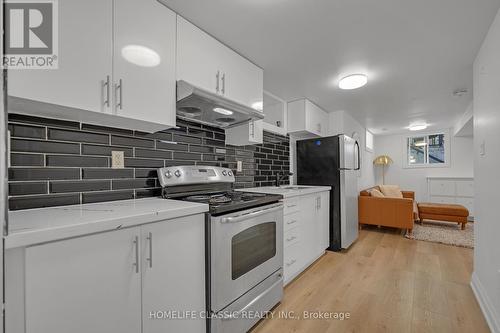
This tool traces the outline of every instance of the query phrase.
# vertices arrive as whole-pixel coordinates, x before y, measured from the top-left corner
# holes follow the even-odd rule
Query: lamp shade
[[[388,165],[393,163],[393,161],[389,156],[385,155],[381,155],[381,156],[376,157],[373,162],[373,164],[378,165]]]

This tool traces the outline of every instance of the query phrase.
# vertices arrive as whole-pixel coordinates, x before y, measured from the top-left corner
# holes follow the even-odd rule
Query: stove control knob
[[[181,176],[181,172],[178,170],[177,169],[174,173],[176,177],[180,177]]]
[[[222,174],[223,176],[227,176],[227,172],[224,170],[223,169]]]
[[[165,174],[165,175],[167,178],[171,178],[172,176],[172,172],[169,170],[167,170]]]
[[[233,176],[233,174],[230,170],[228,173],[229,176]]]

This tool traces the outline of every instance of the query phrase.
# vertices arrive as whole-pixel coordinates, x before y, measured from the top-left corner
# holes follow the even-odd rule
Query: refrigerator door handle
[[[355,141],[357,160],[356,168],[353,170],[360,170],[360,165],[361,161],[360,156],[360,147],[358,141]]]

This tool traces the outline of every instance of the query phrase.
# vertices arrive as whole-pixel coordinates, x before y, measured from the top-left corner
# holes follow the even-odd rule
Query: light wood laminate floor
[[[262,320],[251,333],[300,332],[472,332],[476,333],[490,332],[469,284],[472,272],[473,250],[427,242],[409,240],[394,231],[376,228],[361,231],[359,239],[349,250],[342,253],[328,252],[306,271],[286,287],[283,302],[274,310],[275,318]],[[351,317],[347,320],[285,319],[277,317],[280,312],[285,313],[292,310],[297,318],[303,311],[342,312],[349,312]]]

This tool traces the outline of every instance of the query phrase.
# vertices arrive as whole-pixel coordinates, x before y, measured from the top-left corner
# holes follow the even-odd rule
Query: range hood
[[[213,93],[197,87],[183,80],[177,81],[177,115],[182,118],[192,121],[220,128],[227,128],[246,123],[252,120],[264,119],[263,113],[245,105],[232,101],[219,94]]]

